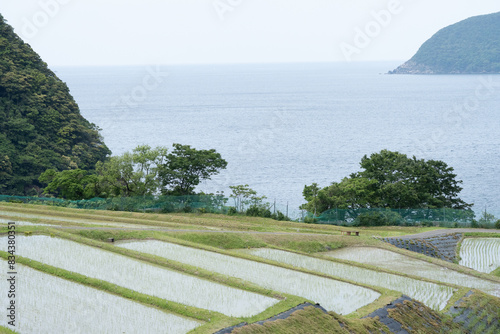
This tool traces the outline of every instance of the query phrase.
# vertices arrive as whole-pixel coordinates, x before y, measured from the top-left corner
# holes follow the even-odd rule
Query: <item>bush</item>
[[[310,224],[314,224],[314,223],[318,222],[318,219],[317,219],[313,217],[306,216],[304,219],[304,223]]]
[[[247,209],[246,214],[248,216],[256,217],[260,216],[261,210],[256,206],[252,206]]]
[[[495,226],[496,229],[500,229],[500,219],[496,221]]]
[[[362,213],[356,218],[354,222],[354,226],[396,226],[400,225],[402,221],[402,217],[398,213],[387,210],[388,211],[378,211]]]
[[[282,213],[283,212],[277,211],[275,220],[282,221],[288,221],[291,220]]]
[[[432,227],[434,226],[433,222],[429,221],[423,221],[421,224],[422,226],[427,227]]]
[[[271,218],[272,214],[270,210],[268,209],[262,209],[261,212],[261,216],[265,218]]]
[[[237,213],[237,211],[235,207],[229,207],[228,212],[227,210],[227,215],[231,215],[230,216],[238,214]]]

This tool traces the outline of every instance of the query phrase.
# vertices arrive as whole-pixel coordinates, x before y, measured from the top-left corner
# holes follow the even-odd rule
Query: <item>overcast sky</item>
[[[157,64],[209,63],[300,62],[406,60],[412,57],[421,44],[441,28],[472,16],[500,11],[500,1],[495,0],[252,0],[0,0],[0,12],[20,36],[33,47],[50,66],[73,65],[134,65]]]

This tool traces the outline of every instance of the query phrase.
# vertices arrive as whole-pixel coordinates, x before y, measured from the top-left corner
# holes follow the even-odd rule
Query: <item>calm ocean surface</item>
[[[228,162],[228,169],[197,189],[207,191],[224,190],[228,195],[230,185],[247,184],[279,205],[284,210],[288,201],[291,216],[303,202],[302,193],[304,185],[316,182],[323,187],[359,170],[359,162],[363,156],[385,149],[398,151],[419,158],[443,160],[455,169],[459,179],[464,181],[461,197],[466,201],[475,203],[476,212],[486,209],[500,217],[500,76],[477,75],[395,76],[381,74],[396,67],[399,63],[374,63],[326,64],[292,64],[116,67],[56,68],[57,75],[67,83],[85,118],[101,127],[105,141],[114,154],[120,154],[142,144],[170,146],[174,143],[188,144],[200,149],[215,148]]]

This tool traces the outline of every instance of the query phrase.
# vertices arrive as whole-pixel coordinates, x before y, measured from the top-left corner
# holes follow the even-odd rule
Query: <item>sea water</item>
[[[474,204],[477,212],[485,209],[500,216],[499,172],[500,162],[498,147],[500,140],[500,76],[478,75],[385,75],[387,71],[396,67],[398,63],[321,63],[317,64],[260,64],[238,65],[162,66],[56,68],[57,75],[67,83],[85,118],[101,127],[105,142],[114,154],[121,154],[141,144],[170,146],[174,143],[188,144],[199,149],[216,149],[228,163],[228,168],[196,189],[211,192],[222,190],[228,195],[230,185],[247,184],[273,203],[276,198],[279,210],[285,211],[287,202],[290,215],[297,214],[298,206],[303,202],[302,191],[304,186],[315,182],[324,187],[358,171],[361,158],[384,149],[396,151],[419,158],[442,160],[455,169],[458,179],[463,180],[461,198]]]

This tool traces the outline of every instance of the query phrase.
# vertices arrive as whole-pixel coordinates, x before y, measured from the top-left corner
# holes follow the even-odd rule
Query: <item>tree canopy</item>
[[[161,194],[166,195],[194,195],[195,187],[203,180],[207,180],[227,166],[227,162],[214,150],[198,150],[187,145],[173,144],[174,150],[169,154],[167,148],[160,146],[153,149],[147,145],[138,146],[131,152],[126,152],[119,156],[114,156],[103,162],[97,162],[94,170],[88,173],[80,169],[63,171],[59,172],[54,169],[49,169],[42,174],[39,179],[40,183],[47,185],[43,193],[68,199],[87,199],[95,197],[105,198],[114,197],[154,196]]]
[[[194,194],[194,189],[201,181],[209,179],[213,175],[218,174],[221,170],[226,168],[227,162],[214,149],[206,150],[199,150],[192,148],[188,145],[173,144],[174,150],[166,156],[165,162],[161,167],[159,171],[159,176],[162,186],[162,193],[165,195],[189,195]]]
[[[96,172],[99,179],[100,191],[96,196],[101,197],[112,197],[121,196],[125,197],[155,195],[159,192],[160,182],[158,178],[158,172],[166,158],[168,149],[165,147],[160,146],[153,149],[147,145],[142,145],[135,148],[131,153],[127,152],[120,156],[111,157],[107,162],[98,162],[96,166]]]
[[[453,168],[441,161],[417,159],[414,155],[411,159],[404,154],[383,150],[379,153],[374,153],[369,157],[365,155],[361,160],[360,164],[362,171],[352,174],[339,182],[334,182],[329,186],[322,189],[316,184],[305,186],[303,194],[307,202],[302,208],[314,213],[320,213],[332,209],[389,208],[442,208],[469,209],[472,205],[463,201],[458,195],[462,189],[460,185],[462,181],[456,179]]]
[[[49,169],[40,176],[39,181],[46,185],[44,193],[71,200],[88,199],[95,197],[117,197],[148,196],[158,194],[160,185],[158,177],[158,171],[166,158],[168,148],[162,147],[152,148],[146,144],[137,147],[131,152],[126,152],[119,156],[114,156],[104,162],[97,162],[95,170],[91,173],[78,169],[58,172],[53,169]]]
[[[96,125],[89,122],[80,114],[78,106],[70,94],[68,88],[47,66],[34,51],[15,34],[0,14],[0,192],[4,194],[24,195],[36,193],[41,184],[38,180],[39,175],[48,169],[53,169],[59,171],[73,169],[92,170],[98,161],[104,160],[111,153],[104,143]]]

